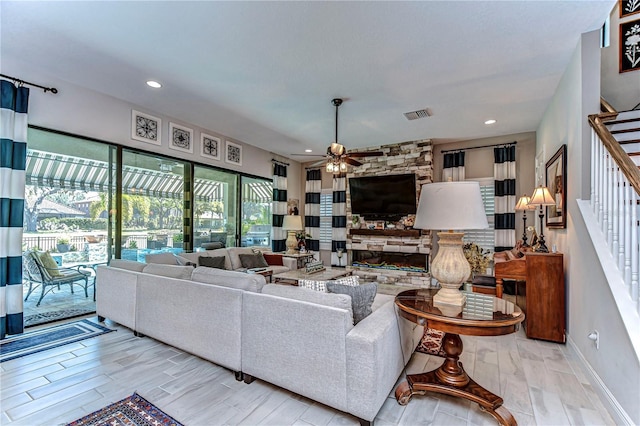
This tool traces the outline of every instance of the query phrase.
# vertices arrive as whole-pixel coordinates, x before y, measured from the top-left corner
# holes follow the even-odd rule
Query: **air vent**
[[[409,120],[413,120],[430,117],[432,114],[431,110],[427,108],[426,108],[424,109],[423,109],[411,112],[404,113],[404,116]]]

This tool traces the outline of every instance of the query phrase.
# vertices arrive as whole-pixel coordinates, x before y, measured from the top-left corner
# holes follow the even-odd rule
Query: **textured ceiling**
[[[15,57],[54,76],[286,156],[303,153],[306,147],[321,155],[334,137],[334,97],[346,98],[340,109],[339,141],[350,148],[373,146],[416,139],[455,140],[496,136],[535,130],[577,45],[581,33],[600,28],[616,1],[585,1],[274,2],[141,2],[16,2],[1,1],[1,57]],[[409,122],[402,113],[429,107],[434,116]],[[165,86],[155,91],[143,83],[153,78]],[[498,121],[490,127],[483,124],[490,117]]]

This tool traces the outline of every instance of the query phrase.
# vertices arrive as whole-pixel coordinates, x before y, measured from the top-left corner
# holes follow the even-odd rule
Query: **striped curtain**
[[[343,259],[346,257],[346,233],[346,174],[344,174],[334,175],[333,182],[332,218],[332,242],[331,265],[337,265],[342,264],[343,260],[338,261],[337,250],[343,249]]]
[[[495,241],[495,252],[508,250],[514,247],[516,241],[515,232],[516,178],[515,145],[510,145],[494,148],[494,168],[495,190],[495,211],[494,215]]]
[[[452,181],[461,181],[465,180],[465,151],[458,151],[460,152],[448,153],[444,153],[444,159],[442,179],[443,182]]]
[[[311,251],[318,252],[320,248],[320,221],[321,173],[320,169],[307,170],[306,178],[305,197],[305,209],[304,213],[305,227],[305,232],[312,236],[306,240],[306,248]]]
[[[24,331],[23,316],[22,253],[21,254],[24,210],[26,153],[27,149],[27,117],[29,89],[24,87],[17,87],[12,83],[2,79],[1,84],[0,127],[0,318],[0,340],[11,334],[19,334]]]
[[[286,246],[285,242],[287,237],[287,232],[282,229],[284,216],[287,214],[287,167],[279,163],[274,163],[273,170],[273,193],[272,234],[271,239],[273,252],[281,252],[286,250]]]

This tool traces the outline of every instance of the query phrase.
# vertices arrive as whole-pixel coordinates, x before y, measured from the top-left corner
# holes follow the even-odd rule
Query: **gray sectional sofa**
[[[97,313],[100,319],[108,318],[141,334],[154,338],[234,371],[237,378],[250,383],[254,377],[269,382],[357,417],[364,423],[371,422],[390,393],[422,336],[423,328],[398,317],[392,295],[377,294],[373,304],[373,312],[354,326],[350,295],[326,293],[280,284],[266,284],[265,278],[260,275],[202,267],[150,264],[113,260],[110,266],[99,266],[97,270]]]

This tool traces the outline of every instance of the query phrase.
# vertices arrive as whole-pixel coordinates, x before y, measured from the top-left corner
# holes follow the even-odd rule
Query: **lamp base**
[[[438,304],[458,306],[462,306],[466,302],[466,298],[465,294],[460,291],[459,288],[447,288],[443,287],[434,295],[433,300],[434,304]]]
[[[288,236],[285,242],[285,244],[287,248],[286,254],[296,254],[297,243],[297,239],[295,237],[295,231],[288,231]]]

